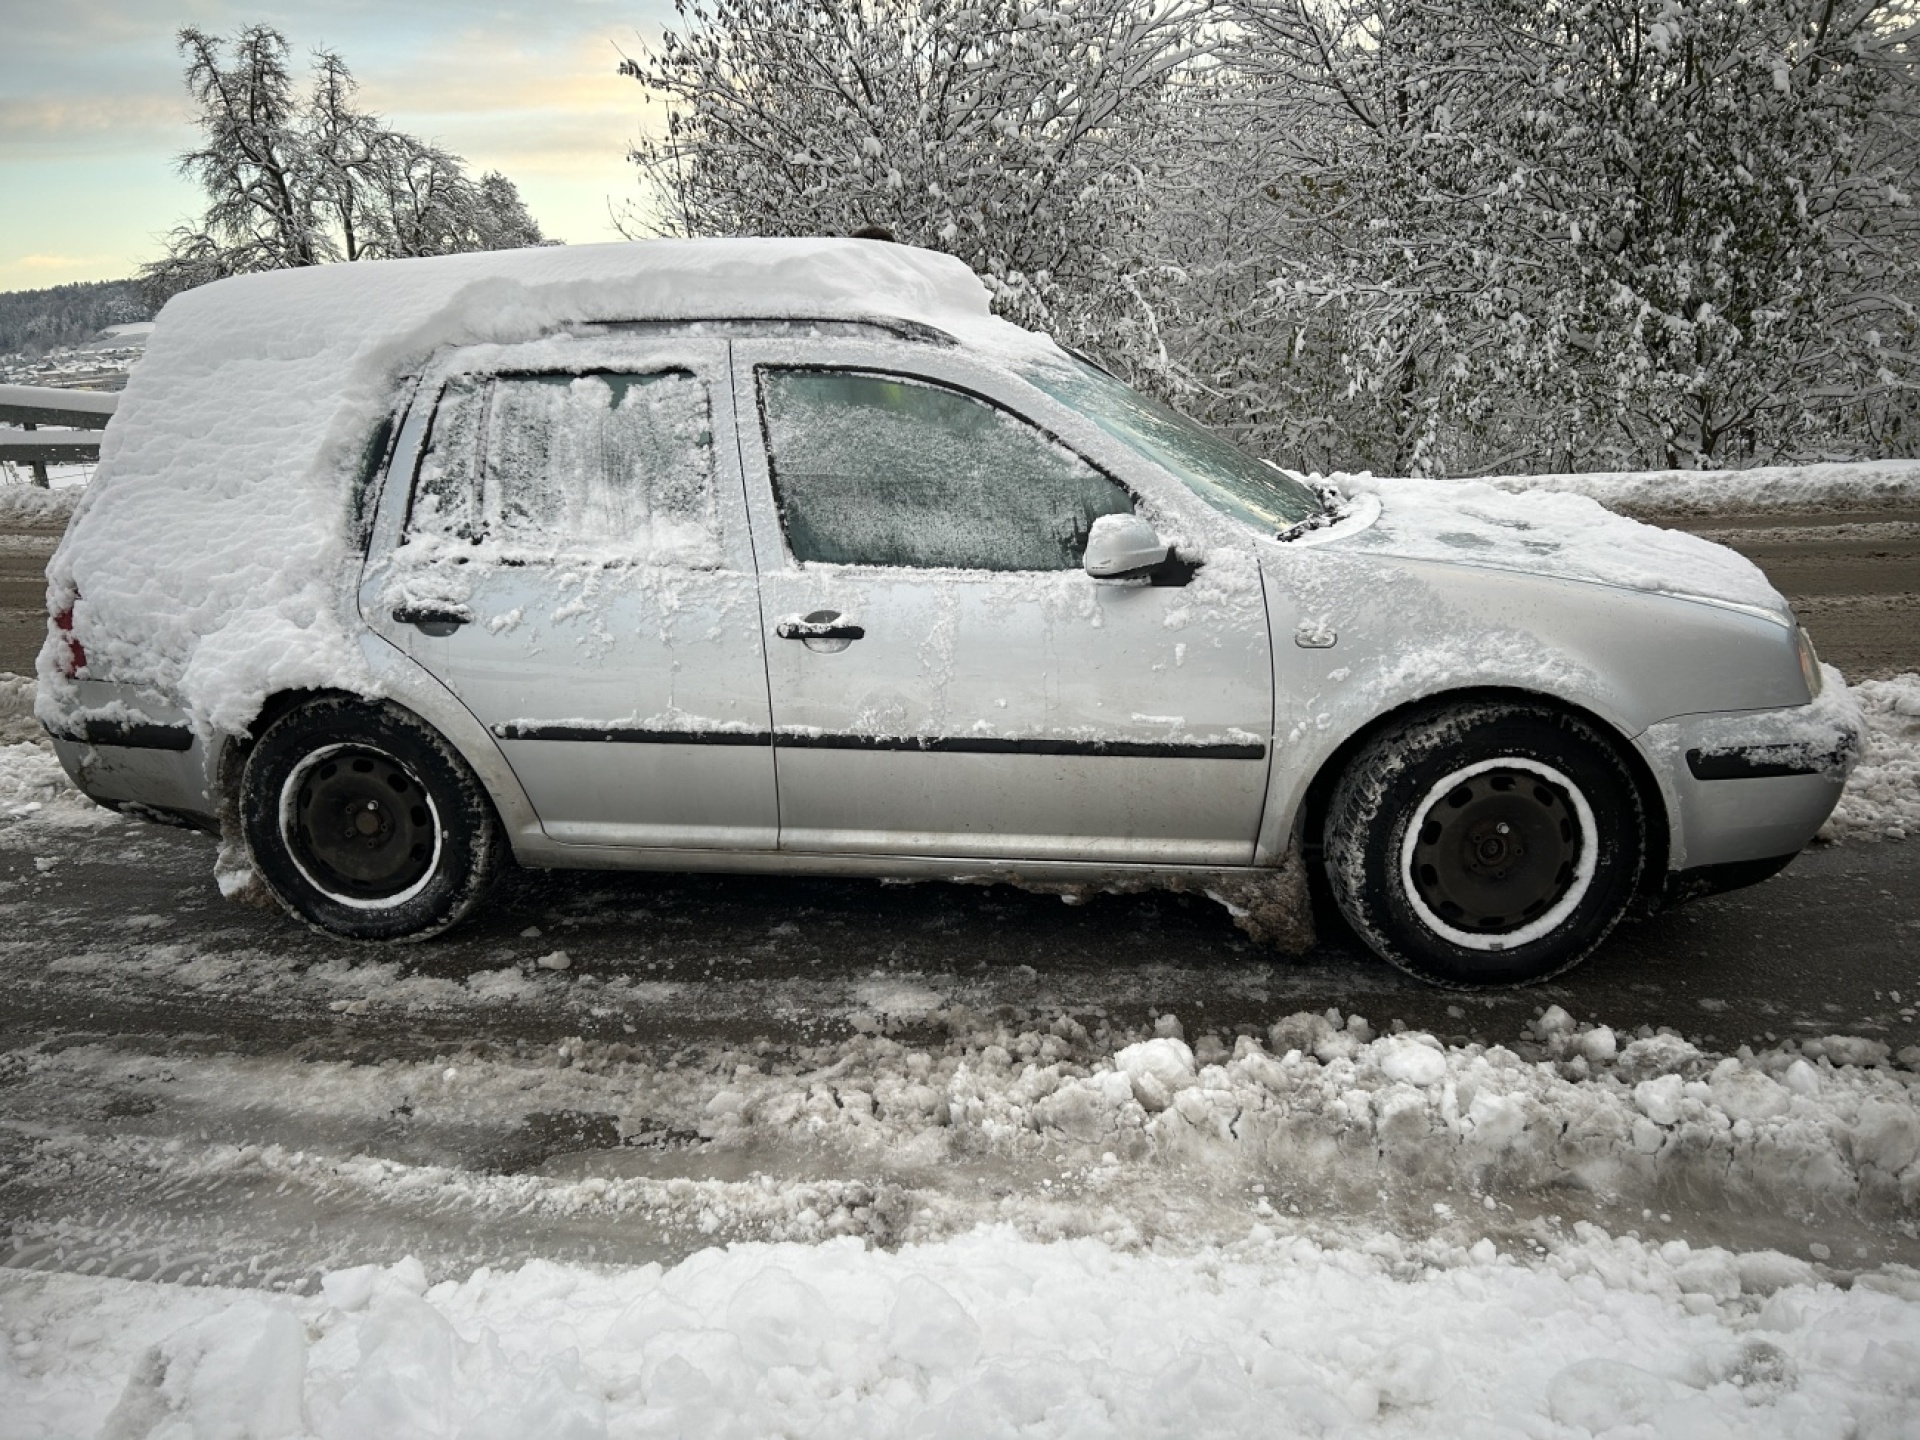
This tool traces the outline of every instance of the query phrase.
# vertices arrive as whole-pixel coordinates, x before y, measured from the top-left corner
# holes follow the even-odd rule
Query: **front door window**
[[[801,562],[995,571],[1079,569],[1091,524],[1101,515],[1131,513],[1132,499],[1122,487],[1030,424],[974,396],[918,380],[883,375],[808,369],[772,369],[762,372],[762,397],[775,494],[789,550]]]

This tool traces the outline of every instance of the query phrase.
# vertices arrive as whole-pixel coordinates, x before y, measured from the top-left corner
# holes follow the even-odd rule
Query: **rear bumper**
[[[1774,710],[1682,715],[1649,727],[1636,741],[1664,793],[1669,816],[1669,890],[1708,893],[1761,879],[1777,870],[1810,841],[1835,808],[1860,751],[1864,730],[1860,713],[1838,672],[1828,668],[1822,695],[1811,704]],[[1689,873],[1698,883],[1682,882]]]
[[[188,726],[184,713],[109,683],[81,681],[76,686],[83,706],[71,715],[57,717],[49,727],[56,756],[74,785],[95,802],[117,810],[131,810],[151,818],[217,830],[215,790],[205,741]]]

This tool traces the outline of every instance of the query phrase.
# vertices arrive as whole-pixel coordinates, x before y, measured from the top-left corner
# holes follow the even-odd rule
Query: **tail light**
[[[64,654],[56,652],[56,663],[63,674],[68,678],[73,678],[86,667],[87,660],[83,645],[72,635],[74,607],[70,604],[51,616],[51,624],[64,644]]]

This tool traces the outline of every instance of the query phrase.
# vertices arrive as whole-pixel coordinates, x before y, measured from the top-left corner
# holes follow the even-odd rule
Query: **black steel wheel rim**
[[[1422,901],[1448,927],[1471,934],[1495,935],[1518,930],[1548,912],[1567,895],[1575,883],[1584,837],[1575,807],[1563,789],[1532,770],[1497,766],[1460,779],[1427,805],[1412,849],[1410,878]]]
[[[320,888],[343,899],[365,902],[388,900],[414,889],[433,867],[438,829],[433,804],[417,777],[393,757],[370,747],[350,746],[321,753],[308,761],[289,782],[284,822],[287,841],[302,867]]]

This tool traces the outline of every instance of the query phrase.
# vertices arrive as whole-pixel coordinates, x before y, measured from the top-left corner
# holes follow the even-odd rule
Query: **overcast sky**
[[[575,243],[617,238],[607,208],[636,194],[632,168],[623,158],[629,140],[661,117],[637,82],[616,75],[620,55],[657,38],[672,18],[671,0],[342,0],[297,5],[268,0],[0,0],[0,290],[39,288],[69,281],[122,278],[159,251],[161,236],[200,208],[200,194],[176,175],[174,159],[195,140],[174,33],[187,24],[224,36],[255,20],[280,28],[303,69],[307,53],[320,45],[339,51],[361,84],[360,102],[395,126],[463,156],[475,173],[497,168],[512,178],[548,235]]]

